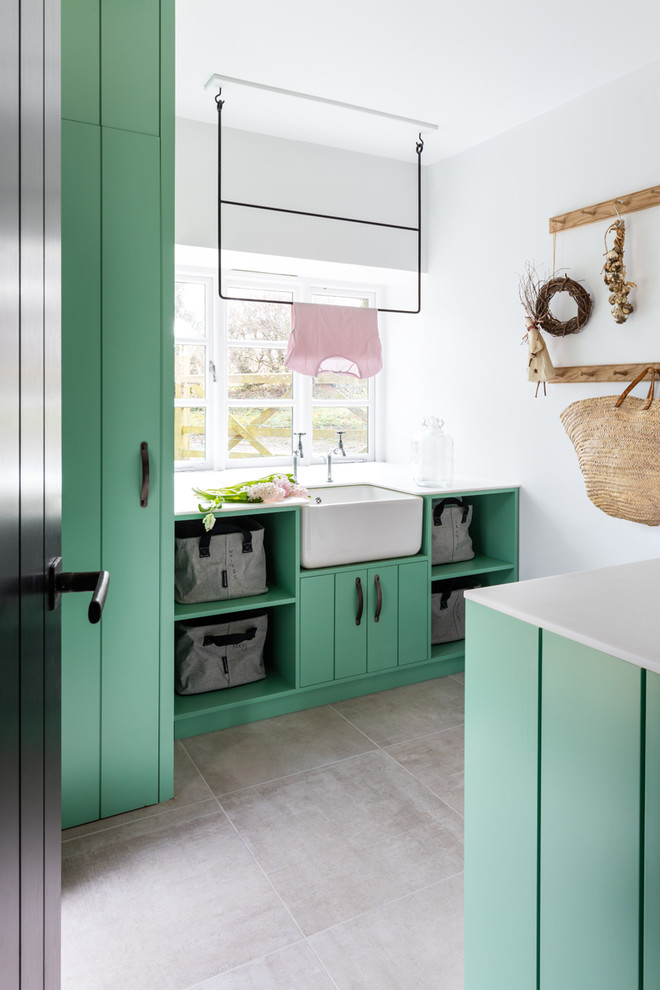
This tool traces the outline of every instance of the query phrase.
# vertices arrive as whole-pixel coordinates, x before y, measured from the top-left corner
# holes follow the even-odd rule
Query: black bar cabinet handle
[[[374,619],[375,623],[379,621],[382,608],[382,592],[380,580],[379,575],[375,575],[374,579],[376,588],[377,596],[377,604]]]
[[[95,624],[99,622],[102,614],[108,592],[110,576],[108,571],[76,572],[62,572],[61,568],[62,564],[61,558],[57,557],[51,563],[48,574],[48,604],[49,610],[54,610],[60,605],[61,594],[92,591],[93,595],[88,610],[88,618],[90,623]]]
[[[142,483],[140,501],[140,507],[147,507],[148,503],[150,470],[148,446],[147,442],[141,442],[140,446],[142,470]]]
[[[358,627],[360,625],[363,612],[363,605],[364,603],[362,586],[360,577],[356,577],[356,585],[358,604],[355,622]]]

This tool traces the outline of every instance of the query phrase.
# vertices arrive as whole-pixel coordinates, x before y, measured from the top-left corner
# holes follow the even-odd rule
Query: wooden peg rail
[[[632,381],[646,367],[655,366],[660,368],[660,362],[644,362],[635,364],[617,364],[590,366],[576,366],[556,367],[554,376],[547,381],[551,383],[578,383],[601,382],[613,382],[624,383]],[[646,375],[644,380],[648,380],[650,375]]]
[[[614,219],[617,217],[616,208],[623,215],[660,205],[660,186],[656,186],[603,202],[550,218],[549,223],[549,232],[554,233],[595,222]]]

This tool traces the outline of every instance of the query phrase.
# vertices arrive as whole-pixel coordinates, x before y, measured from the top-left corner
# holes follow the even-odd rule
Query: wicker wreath
[[[555,336],[562,336],[579,332],[585,325],[591,313],[592,303],[591,297],[585,288],[576,281],[566,276],[552,278],[539,287],[536,301],[535,318],[538,325],[547,332]],[[567,292],[575,302],[577,307],[577,315],[564,323],[557,320],[550,311],[550,304],[553,297],[560,292]]]

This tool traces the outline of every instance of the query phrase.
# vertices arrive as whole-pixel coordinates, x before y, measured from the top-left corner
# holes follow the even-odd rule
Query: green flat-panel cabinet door
[[[541,767],[540,890],[540,990],[639,990],[640,826],[640,781],[641,671],[638,667],[551,633],[543,632]]]
[[[398,565],[388,565],[369,568],[367,575],[367,669],[370,673],[379,670],[396,667],[398,658]]]
[[[101,4],[101,41],[102,125],[154,135],[160,134],[160,14],[161,0],[112,0]]]
[[[339,572],[335,577],[335,662],[334,677],[339,678],[366,673],[367,666],[367,613],[366,608],[367,570]]]
[[[645,774],[645,851],[644,874],[644,931],[643,982],[644,990],[652,990],[660,986],[660,778],[660,674],[646,672],[646,751]]]
[[[467,602],[465,749],[465,990],[534,990],[536,986],[537,935],[536,931],[537,901],[538,699],[539,637],[538,628],[472,602]],[[561,983],[552,990],[564,990]]]
[[[160,159],[158,138],[104,127],[102,142],[103,405],[102,477],[103,481],[102,542],[104,565],[112,577],[102,624],[102,816],[158,801],[159,739],[159,647],[160,519],[159,515],[161,283],[160,264]],[[141,442],[148,443],[150,462],[150,490],[147,508],[141,506]]]
[[[96,124],[100,124],[100,0],[61,0],[61,116],[65,119]]]
[[[101,494],[101,471],[100,206],[100,129],[93,125],[64,120],[62,124],[62,460],[63,466],[62,543],[63,568],[67,571],[89,571],[102,569],[100,516]],[[100,626],[88,623],[86,596],[65,594],[62,601],[62,821],[64,827],[99,819],[100,755]]]
[[[427,660],[429,653],[428,621],[429,601],[429,576],[428,563],[424,560],[399,565],[398,581],[399,609],[398,637],[399,641],[399,665]]]
[[[333,680],[334,676],[334,575],[330,574],[306,578],[300,581],[300,685],[304,687]]]

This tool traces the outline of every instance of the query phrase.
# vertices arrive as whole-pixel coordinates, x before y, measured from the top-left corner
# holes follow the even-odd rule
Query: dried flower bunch
[[[609,302],[612,307],[611,311],[616,324],[624,324],[635,307],[627,300],[631,288],[636,287],[635,283],[626,281],[626,270],[623,261],[625,233],[625,222],[620,219],[610,225],[605,234],[606,260],[603,267],[604,281],[610,291]],[[616,232],[612,249],[607,251],[607,237],[612,231]]]

